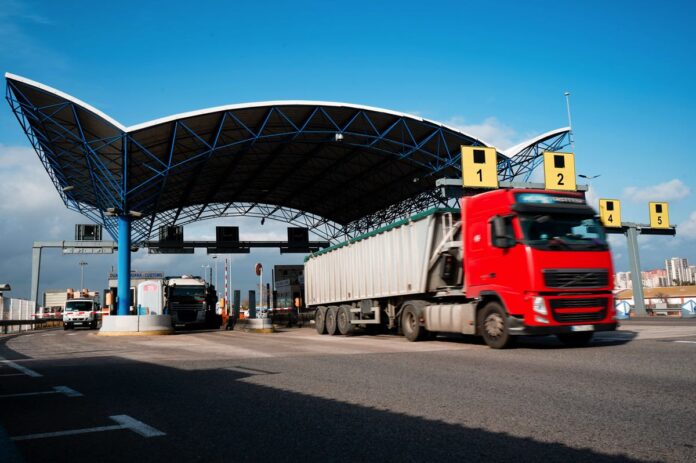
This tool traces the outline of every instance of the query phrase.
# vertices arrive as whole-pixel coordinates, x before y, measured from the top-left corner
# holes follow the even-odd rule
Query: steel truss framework
[[[186,224],[212,218],[247,216],[279,221],[308,228],[321,239],[333,241],[357,235],[436,205],[451,205],[452,200],[442,197],[434,182],[440,177],[461,178],[460,145],[486,146],[479,139],[430,121],[364,107],[326,103],[296,102],[243,106],[200,113],[128,129],[57,91],[8,77],[6,98],[66,206],[103,225],[115,240],[118,235],[117,220],[106,211],[118,213],[137,211],[132,220],[132,238],[134,245],[153,238],[160,225]],[[534,142],[511,157],[497,156],[500,180],[527,179],[541,160],[542,150],[558,151],[569,143],[567,130]]]

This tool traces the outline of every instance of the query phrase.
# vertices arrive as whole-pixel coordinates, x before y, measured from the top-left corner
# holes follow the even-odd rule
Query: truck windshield
[[[607,250],[608,246],[604,230],[595,217],[561,216],[539,215],[521,215],[520,220],[526,244],[534,248],[549,250],[575,250],[579,251],[592,250]]]
[[[185,303],[201,303],[205,301],[205,289],[201,286],[176,286],[171,289],[170,295],[170,299],[172,302]]]
[[[89,311],[93,310],[94,303],[90,301],[67,301],[66,306],[66,311]]]

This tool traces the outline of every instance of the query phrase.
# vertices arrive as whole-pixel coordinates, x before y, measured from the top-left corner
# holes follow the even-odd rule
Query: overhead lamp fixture
[[[335,141],[338,142],[342,142],[344,139],[344,135],[341,133],[339,132],[335,134]]]
[[[265,221],[265,217],[262,217],[261,221],[261,225],[264,225]]]
[[[8,285],[7,283],[5,284],[0,284],[0,292],[7,291],[11,291],[11,287],[9,283]]]
[[[74,185],[69,185],[62,188],[63,193],[64,192],[68,192],[74,189],[75,188]]]
[[[134,218],[141,218],[143,215],[143,213],[138,211],[129,211],[129,215]]]
[[[584,178],[590,180],[594,179],[600,176],[601,176],[601,174],[590,176],[589,176],[582,174],[577,175],[582,178]]]

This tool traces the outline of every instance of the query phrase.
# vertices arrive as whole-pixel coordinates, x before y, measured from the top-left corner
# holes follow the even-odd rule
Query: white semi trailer
[[[464,322],[472,317],[473,305],[458,303],[429,307],[423,296],[462,296],[461,277],[461,223],[456,209],[437,209],[420,214],[354,240],[329,248],[307,258],[305,262],[305,294],[307,306],[316,308],[315,323],[320,334],[351,334],[358,324],[368,328],[382,325],[390,329],[397,328],[403,309],[416,304],[418,312],[431,310],[432,316],[428,317],[428,331],[451,331],[474,334],[474,327]],[[404,334],[411,340],[422,337],[425,331],[405,330]],[[413,299],[409,305],[403,303]]]

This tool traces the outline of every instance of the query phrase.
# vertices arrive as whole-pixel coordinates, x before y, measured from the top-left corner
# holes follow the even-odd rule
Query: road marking
[[[42,377],[43,375],[32,370],[0,356],[0,362],[4,363],[9,366],[19,371],[28,376],[33,377]]]
[[[74,336],[78,334],[77,332],[73,333],[69,333],[66,335],[70,336]]]
[[[53,394],[57,394],[57,393],[66,395],[68,397],[82,397],[82,394],[66,386],[55,386],[52,391],[43,391],[26,393],[22,393],[8,394],[0,395],[0,398],[23,397],[32,396]]]
[[[110,416],[111,419],[121,424],[125,429],[129,429],[139,434],[144,437],[154,437],[163,436],[167,434],[160,431],[150,426],[127,415],[117,415],[115,416]]]
[[[7,373],[5,374],[0,374],[0,377],[19,376],[24,376],[24,374],[22,373]]]
[[[678,343],[681,343],[696,344],[696,341],[677,340],[672,342]]]
[[[115,415],[108,418],[120,424],[106,426],[78,429],[54,432],[33,434],[11,437],[11,440],[18,441],[58,437],[116,430],[128,429],[146,438],[162,436],[167,434],[150,426],[127,415]]]
[[[41,336],[54,336],[57,334],[53,333],[49,333],[51,334],[44,334]]]

